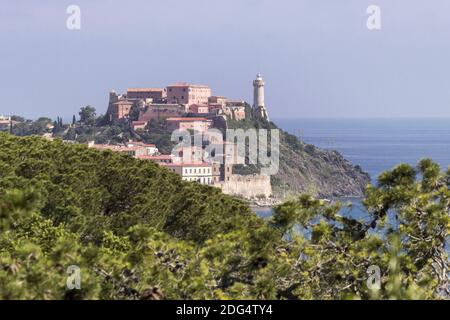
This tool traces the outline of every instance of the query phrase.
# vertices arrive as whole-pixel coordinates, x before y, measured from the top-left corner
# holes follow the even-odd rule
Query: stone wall
[[[183,116],[186,110],[183,106],[176,104],[151,104],[143,110],[140,111],[139,117],[139,121],[145,121],[147,122],[153,119],[159,119],[171,117],[178,117]]]
[[[262,175],[236,175],[234,174],[230,176],[230,179],[224,182],[215,183],[214,186],[221,188],[223,193],[227,194],[240,196],[248,199],[255,198],[263,196],[267,198],[272,195],[272,190],[270,180],[270,176]]]

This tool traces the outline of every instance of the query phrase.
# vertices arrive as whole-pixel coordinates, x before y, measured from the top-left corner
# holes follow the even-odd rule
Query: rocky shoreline
[[[284,199],[289,196],[295,195],[301,193],[306,193],[319,198],[358,197],[363,195],[366,187],[371,181],[369,174],[363,171],[361,167],[353,164],[342,156],[340,153],[334,150],[326,150],[301,142],[294,136],[283,132],[281,137],[280,156],[280,168],[278,173],[272,179],[272,185],[275,198]]]

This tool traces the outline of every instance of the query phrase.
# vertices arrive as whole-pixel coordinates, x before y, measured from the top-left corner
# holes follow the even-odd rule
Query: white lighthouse
[[[263,118],[269,120],[268,114],[266,108],[265,109],[264,94],[264,86],[265,84],[262,78],[261,74],[257,74],[256,79],[253,81],[254,95],[253,111],[256,118]]]

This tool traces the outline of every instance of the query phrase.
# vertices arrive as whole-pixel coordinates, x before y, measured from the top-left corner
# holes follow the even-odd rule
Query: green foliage
[[[96,109],[88,105],[89,106],[82,107],[80,110],[79,114],[80,118],[80,122],[86,125],[93,125],[95,124],[96,116]]]
[[[368,187],[365,204],[370,214],[368,220],[358,221],[341,215],[343,204],[332,204],[304,195],[294,198],[275,208],[273,217],[267,221],[257,218],[244,203],[210,187],[181,181],[180,177],[151,162],[140,161],[122,154],[92,150],[83,145],[52,142],[36,137],[20,138],[0,133],[0,299],[350,299],[385,299],[448,298],[449,261],[445,247],[450,229],[449,206],[449,190],[450,172],[440,173],[439,167],[429,160],[422,161],[416,169],[403,165],[382,175],[378,185]],[[381,290],[369,289],[366,285],[368,266],[377,265],[381,271]],[[67,289],[68,266],[79,266],[81,278],[81,289]]]
[[[21,116],[16,115],[12,115],[11,118],[12,121],[23,122],[25,122],[25,118]]]
[[[199,253],[199,245],[218,234],[239,230],[251,230],[259,220],[242,201],[221,194],[216,188],[181,181],[179,176],[151,162],[137,160],[125,155],[109,152],[99,152],[82,145],[66,144],[60,141],[50,142],[37,137],[18,138],[2,134],[0,138],[0,231],[0,297],[5,299],[66,298],[120,298],[159,297],[163,295],[168,298],[212,298],[211,284],[214,280],[205,281],[204,277],[210,273]],[[66,269],[70,265],[80,265],[83,276],[83,289],[75,295],[65,289]]]
[[[11,130],[11,133],[18,136],[39,135],[40,135],[51,132],[48,128],[48,125],[52,124],[52,120],[46,117],[41,117],[36,120],[37,121],[32,121],[30,120],[25,122],[21,122],[13,126]]]
[[[299,294],[314,298],[358,298],[409,299],[450,298],[449,283],[450,269],[447,247],[450,239],[449,234],[450,229],[449,172],[441,174],[438,165],[427,159],[421,161],[416,170],[408,165],[402,164],[393,169],[380,175],[377,186],[368,186],[364,203],[370,216],[362,222],[342,215],[341,205],[335,204],[331,205],[305,195],[287,202],[277,207],[272,222],[274,227],[281,231],[290,242],[301,244],[303,259],[297,268],[297,283],[290,286],[289,294]],[[369,290],[364,284],[367,278],[366,272],[371,265],[377,265],[381,270],[381,290]]]

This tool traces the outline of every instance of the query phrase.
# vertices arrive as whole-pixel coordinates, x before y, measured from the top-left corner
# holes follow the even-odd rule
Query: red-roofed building
[[[129,88],[127,91],[127,99],[141,99],[145,100],[147,99],[151,99],[155,101],[160,101],[164,98],[166,97],[166,89],[162,88]]]
[[[198,117],[194,118],[184,117],[178,118],[167,118],[166,121],[167,125],[167,129],[172,131],[175,130],[192,130],[198,132],[206,132],[212,125],[212,121],[208,119]]]
[[[225,107],[227,100],[227,98],[223,96],[210,96],[208,99],[208,104],[214,104],[221,105],[223,109],[224,106]]]
[[[110,102],[107,112],[110,121],[115,121],[124,118],[128,117],[129,114],[134,103],[123,98],[120,98],[120,99],[114,102]]]
[[[189,106],[189,110],[191,113],[202,114],[208,114],[209,112],[209,106],[207,105],[194,104]]]
[[[147,121],[133,121],[132,124],[132,128],[134,131],[139,130],[144,130],[147,124]]]
[[[172,154],[174,154],[173,161],[175,163],[195,163],[197,164],[205,162],[206,160],[207,155],[204,148],[196,146],[184,146],[178,147],[178,146],[172,150]]]
[[[167,86],[167,99],[168,103],[176,103],[183,104],[189,106],[193,104],[208,104],[208,99],[211,95],[211,90],[209,86],[203,85],[187,84],[189,83],[180,82]]]

